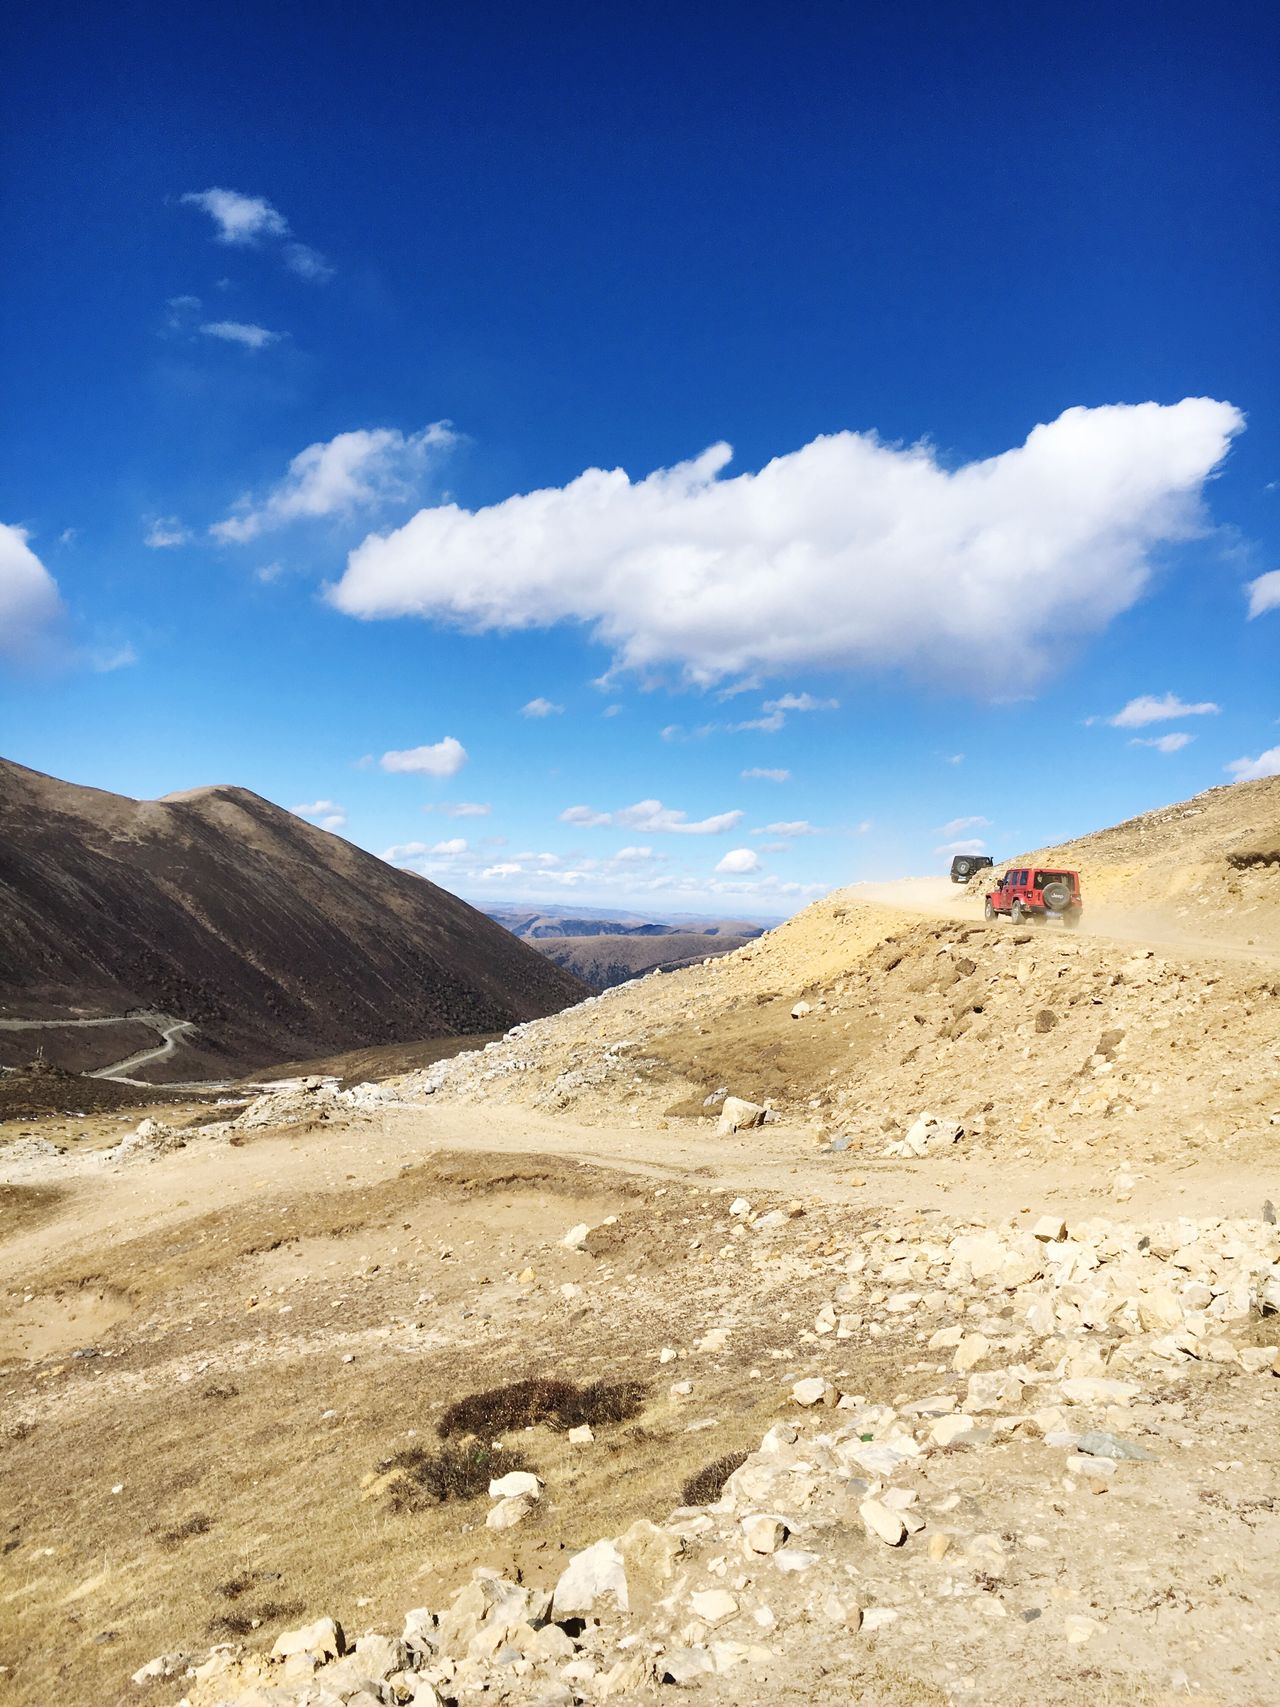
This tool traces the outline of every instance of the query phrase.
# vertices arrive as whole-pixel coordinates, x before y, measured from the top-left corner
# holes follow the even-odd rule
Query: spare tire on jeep
[[[1042,895],[1046,908],[1055,913],[1065,913],[1070,906],[1073,896],[1071,884],[1064,880],[1054,878],[1043,886]]]

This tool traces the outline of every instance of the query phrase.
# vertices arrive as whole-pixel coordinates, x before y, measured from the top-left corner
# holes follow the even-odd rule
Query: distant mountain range
[[[587,994],[582,983],[482,913],[419,876],[400,871],[244,789],[221,785],[144,802],[74,785],[0,759],[0,1063],[16,1064],[42,1045],[48,1059],[81,1069],[147,1050],[166,1020],[186,1022],[139,1072],[154,1083],[218,1077],[264,1065],[366,1046],[498,1031],[567,1006]],[[126,1015],[145,1014],[116,1029],[66,1023]]]
[[[670,971],[730,952],[763,933],[767,927],[759,922],[709,919],[679,915],[662,922],[627,914],[614,916],[549,907],[540,909],[501,907],[489,909],[489,916],[598,992],[655,970]]]

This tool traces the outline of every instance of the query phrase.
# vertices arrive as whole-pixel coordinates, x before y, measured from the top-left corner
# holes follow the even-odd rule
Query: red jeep
[[[1041,921],[1056,917],[1069,929],[1079,925],[1082,909],[1078,871],[1034,868],[1009,869],[985,898],[985,916],[990,921],[1000,914],[1007,914],[1015,923],[1030,919]]]

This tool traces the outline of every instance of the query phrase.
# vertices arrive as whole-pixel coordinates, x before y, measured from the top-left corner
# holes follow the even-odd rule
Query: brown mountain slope
[[[241,788],[215,787],[143,802],[61,782],[0,759],[0,1060],[25,1058],[39,1033],[3,1029],[5,1020],[121,1015],[131,1009],[153,1010],[193,1024],[170,1056],[138,1070],[157,1081],[206,1076],[356,1047],[500,1030],[569,1005],[586,994],[582,985],[455,896],[373,857]],[[104,1065],[138,1047],[131,1026],[97,1030]]]
[[[534,939],[535,949],[558,966],[570,971],[597,991],[616,986],[653,971],[671,972],[738,949],[748,938],[694,933],[673,932],[654,936],[604,934]]]

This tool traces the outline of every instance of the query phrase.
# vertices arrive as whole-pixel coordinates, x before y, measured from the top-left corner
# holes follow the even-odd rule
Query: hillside
[[[402,872],[242,788],[214,787],[142,802],[63,782],[0,760],[0,1061],[25,1061],[42,1044],[49,1060],[83,1070],[87,1037],[97,1065],[152,1053],[136,1070],[159,1082],[208,1077],[355,1047],[491,1032],[579,1000],[583,986],[470,906],[417,876]],[[142,1009],[147,1023],[87,1028],[83,1021],[121,1016]],[[15,1021],[49,1021],[43,1029],[15,1029]],[[156,1031],[173,1043],[155,1048]]]
[[[534,947],[542,954],[583,981],[597,993],[654,971],[670,972],[701,963],[705,959],[727,954],[745,945],[746,937],[665,931],[660,934],[602,934],[531,938]]]
[[[1040,863],[1080,869],[1085,886],[1087,919],[1092,915],[1110,927],[1124,919],[1152,921],[1166,939],[1181,936],[1263,946],[1280,942],[1280,776],[1220,787],[1078,838],[1015,855],[996,866],[994,876],[1011,866]],[[979,873],[967,887],[977,895],[990,887],[993,873]]]
[[[1280,792],[1275,782],[1168,809],[1076,844],[1090,894],[1124,867],[1151,899],[1140,938],[984,921],[980,898],[939,879],[859,886],[829,896],[733,954],[588,999],[451,1059],[408,1063],[394,1050],[348,1058],[338,1078],[294,1077],[235,1107],[110,1110],[0,1133],[0,1430],[14,1463],[9,1569],[27,1592],[0,1603],[0,1633],[16,1707],[73,1697],[87,1706],[493,1700],[521,1707],[685,1698],[720,1707],[756,1699],[807,1707],[846,1697],[886,1707],[1081,1707],[1092,1702],[1260,1707],[1275,1695],[1280,1473],[1274,1414],[1280,1363],[1280,956],[1275,865],[1249,864],[1248,941],[1235,914],[1207,907],[1189,937],[1160,872],[1226,884]]]

